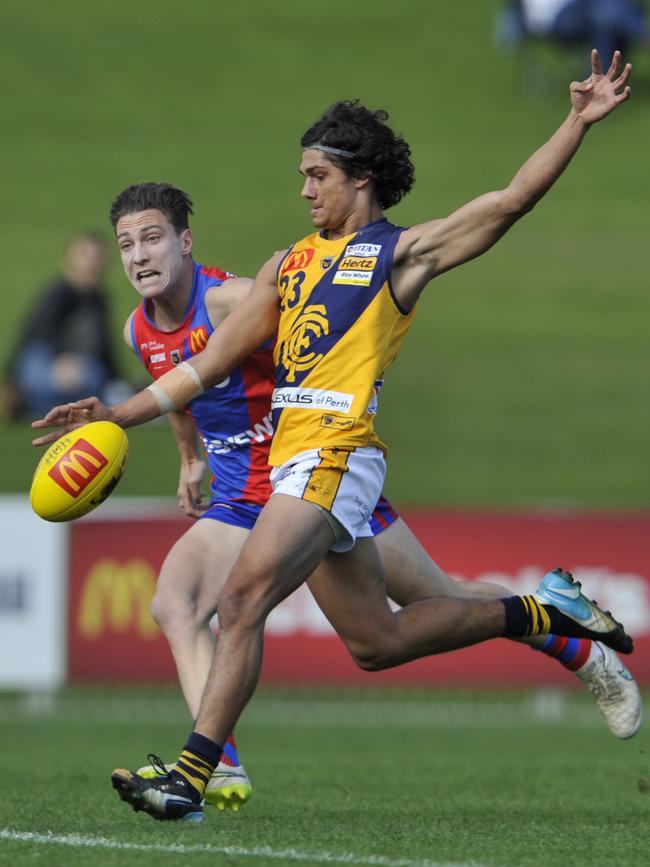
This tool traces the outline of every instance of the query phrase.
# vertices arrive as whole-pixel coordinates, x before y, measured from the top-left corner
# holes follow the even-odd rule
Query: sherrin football
[[[111,422],[99,421],[87,424],[63,436],[49,447],[37,466],[32,480],[30,492],[30,503],[36,514],[47,521],[56,522],[70,521],[91,512],[107,498],[119,481],[125,469],[128,453],[128,439],[123,429]]]

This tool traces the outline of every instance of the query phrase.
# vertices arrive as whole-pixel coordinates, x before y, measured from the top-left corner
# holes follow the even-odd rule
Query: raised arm
[[[232,311],[210,337],[204,351],[165,374],[152,385],[123,402],[110,408],[94,397],[53,408],[45,417],[32,423],[34,430],[57,426],[56,430],[32,440],[34,445],[43,445],[56,439],[64,433],[90,421],[109,420],[125,428],[141,424],[167,412],[181,408],[203,390],[221,381],[250,354],[276,332],[279,316],[279,301],[275,279],[281,254],[277,254],[260,269],[248,296]]]
[[[463,206],[447,217],[415,226],[402,233],[395,252],[393,276],[393,289],[400,303],[408,310],[412,307],[425,285],[433,278],[487,251],[521,216],[530,211],[551,187],[569,163],[591,125],[602,119],[630,96],[630,88],[626,86],[632,67],[628,63],[619,75],[621,60],[620,52],[615,52],[608,73],[602,74],[598,53],[594,50],[591,57],[592,73],[587,80],[570,84],[571,109],[567,118],[551,138],[528,159],[505,189],[484,194]]]

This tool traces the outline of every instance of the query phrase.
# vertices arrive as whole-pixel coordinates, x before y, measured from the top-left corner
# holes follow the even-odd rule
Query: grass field
[[[4,697],[0,701],[4,781],[0,827],[0,865],[47,864],[73,867],[121,865],[310,865],[343,864],[382,867],[448,867],[466,865],[493,867],[640,867],[647,864],[650,809],[650,742],[647,730],[629,742],[619,742],[608,733],[587,696],[580,694],[379,692],[260,692],[248,709],[238,732],[240,749],[255,786],[253,800],[238,814],[219,814],[211,808],[201,827],[156,822],[121,803],[108,782],[112,766],[143,764],[148,751],[175,756],[188,727],[183,707],[174,692],[156,690],[72,690],[57,699]]]
[[[252,0],[237,4],[159,0],[154,9],[120,0],[101,6],[70,0],[55,4],[6,2],[0,39],[0,74],[12,84],[4,92],[2,237],[4,283],[0,345],[9,353],[14,332],[38,285],[53,273],[66,238],[76,228],[105,225],[109,201],[127,184],[141,180],[170,180],[194,195],[197,259],[251,275],[272,251],[303,235],[309,226],[297,176],[299,134],[335,99],[358,96],[373,107],[386,106],[412,145],[418,179],[412,194],[389,215],[403,225],[444,214],[478,193],[505,185],[521,162],[559,125],[567,110],[566,83],[582,71],[582,62],[569,56],[542,58],[551,83],[543,96],[527,86],[520,59],[497,54],[492,45],[493,14],[500,0],[435,5],[425,0],[357,0],[351,17],[349,3],[337,0],[320,7],[293,0],[275,4]],[[388,377],[377,426],[392,449],[387,490],[399,503],[624,506],[648,505],[647,475],[643,473],[650,431],[648,369],[647,141],[650,135],[650,56],[636,53],[632,102],[590,134],[580,155],[546,200],[488,255],[439,280],[431,289],[398,362]],[[157,494],[175,491],[176,459],[161,428],[134,434],[133,460],[121,489],[126,493]],[[2,470],[1,490],[24,491],[34,462],[26,426],[0,430],[0,449],[13,457]],[[114,259],[111,274],[116,334],[136,299]]]

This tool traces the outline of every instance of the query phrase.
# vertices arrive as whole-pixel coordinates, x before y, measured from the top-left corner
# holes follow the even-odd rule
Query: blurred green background
[[[523,57],[497,53],[492,36],[497,0],[447,4],[421,0],[331,0],[326,4],[242,0],[236,4],[199,0],[91,4],[77,0],[4,0],[0,58],[3,86],[2,209],[4,304],[1,337],[5,348],[39,287],[56,272],[66,239],[77,229],[107,225],[111,198],[128,184],[144,180],[169,181],[189,192],[195,201],[195,251],[197,260],[250,276],[273,251],[308,233],[308,211],[299,196],[299,136],[329,104],[340,98],[358,97],[372,108],[385,107],[412,147],[418,180],[412,193],[388,215],[406,225],[445,214],[478,193],[505,185],[523,160],[553,132],[568,111],[567,81],[583,74],[585,58],[543,46],[531,47]],[[647,459],[649,432],[648,169],[650,56],[635,53],[634,99],[589,134],[580,154],[548,197],[490,253],[431,284],[416,324],[386,382],[378,428],[391,450],[387,491],[398,504],[549,505],[638,508],[649,503]],[[174,494],[178,462],[169,432],[160,424],[131,431],[132,454],[120,493]],[[37,458],[27,424],[0,428],[3,491],[26,491]],[[121,272],[116,254],[110,273],[116,336],[137,298]],[[124,348],[123,369],[132,377],[140,372]]]

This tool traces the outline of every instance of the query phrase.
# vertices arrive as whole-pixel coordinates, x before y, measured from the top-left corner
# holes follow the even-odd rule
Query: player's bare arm
[[[393,291],[406,310],[412,308],[423,288],[433,278],[487,251],[518,219],[531,210],[557,180],[571,160],[591,125],[604,118],[631,95],[627,84],[632,66],[627,63],[621,72],[621,54],[617,51],[606,74],[602,73],[598,52],[594,50],[591,57],[592,73],[587,80],[570,84],[571,109],[567,118],[551,138],[525,162],[505,189],[484,194],[463,206],[447,217],[415,226],[403,232],[396,246],[393,275]]]
[[[206,472],[206,466],[200,446],[197,428],[192,418],[184,412],[175,411],[168,414],[168,420],[176,441],[180,458],[180,468],[177,495],[179,505],[187,516],[196,518],[200,517],[208,507],[204,499],[204,493],[202,487]]]
[[[56,430],[34,439],[32,445],[43,445],[53,441],[66,432],[91,421],[102,420],[112,421],[124,428],[132,427],[184,406],[201,391],[221,381],[276,331],[279,318],[279,300],[275,279],[282,254],[276,254],[260,270],[249,294],[211,335],[204,351],[165,374],[152,385],[123,402],[109,408],[95,397],[55,407],[43,418],[32,422],[33,429],[56,427]]]
[[[205,301],[210,320],[215,328],[237,307],[249,296],[254,281],[250,278],[240,277],[235,277],[227,280],[220,285],[211,287],[206,294]]]

